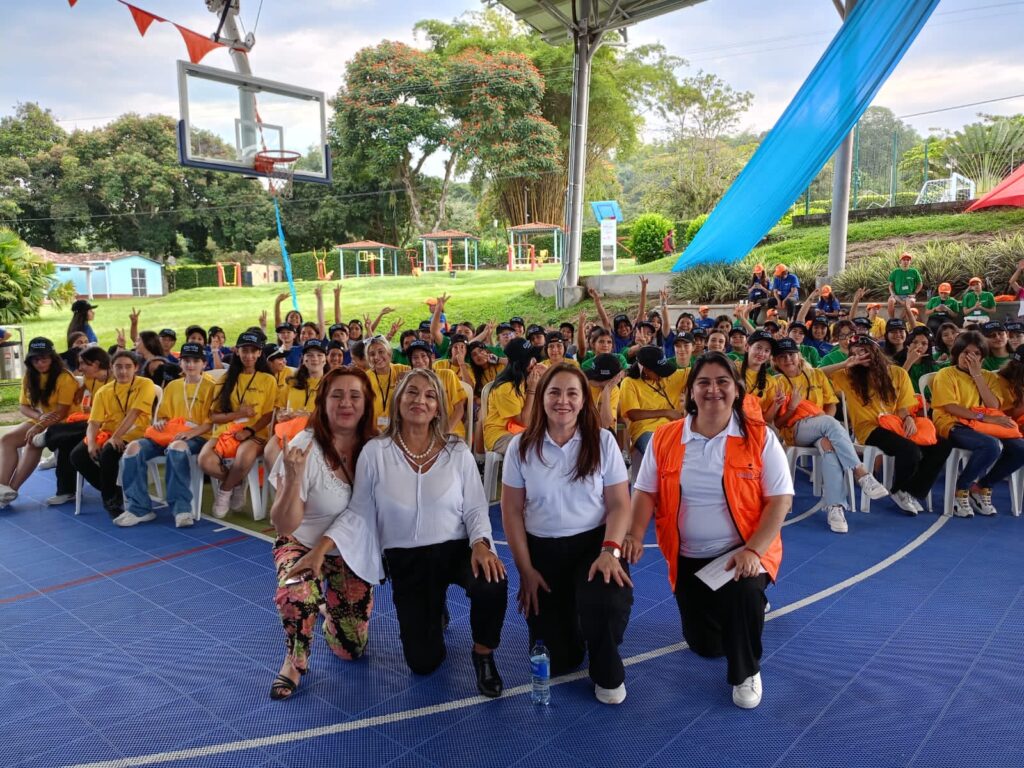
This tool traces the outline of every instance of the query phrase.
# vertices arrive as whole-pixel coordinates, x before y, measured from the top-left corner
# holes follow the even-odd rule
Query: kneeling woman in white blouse
[[[520,575],[519,607],[529,626],[530,644],[542,639],[551,652],[551,674],[561,675],[578,667],[589,649],[590,676],[595,685],[595,695],[602,703],[617,704],[625,700],[625,671],[619,652],[634,598],[627,563],[621,559],[622,543],[631,521],[627,471],[612,431],[602,429],[586,376],[577,368],[565,363],[553,366],[538,383],[537,400],[542,406],[533,410],[527,430],[513,438],[505,454],[502,496],[503,525]]]
[[[398,382],[391,407],[391,419],[385,435],[366,444],[359,458],[349,511],[325,532],[325,539],[311,552],[311,558],[333,546],[336,530],[351,513],[360,515],[375,527],[391,581],[404,656],[413,673],[430,674],[446,659],[444,636],[446,590],[451,583],[463,586],[471,603],[470,620],[474,644],[472,654],[479,692],[493,698],[501,695],[502,683],[492,653],[499,643],[507,602],[507,582],[504,566],[493,550],[487,500],[473,456],[462,439],[449,435],[444,391],[436,375],[428,369],[414,369]]]

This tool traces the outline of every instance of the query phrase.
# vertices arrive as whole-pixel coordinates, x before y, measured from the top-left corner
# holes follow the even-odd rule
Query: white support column
[[[833,158],[834,177],[833,182],[828,261],[828,277],[833,278],[845,269],[850,199],[850,193],[854,139],[853,131],[844,138]],[[844,19],[853,10],[856,0],[846,0]],[[835,7],[840,8],[838,1]]]

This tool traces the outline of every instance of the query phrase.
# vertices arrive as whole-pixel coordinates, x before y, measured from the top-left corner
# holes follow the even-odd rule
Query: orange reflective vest
[[[747,417],[747,438],[729,436],[726,443],[723,487],[730,514],[742,539],[747,542],[760,524],[764,505],[761,489],[762,455],[767,428],[763,421]],[[686,420],[678,420],[656,428],[649,450],[654,450],[658,473],[658,496],[655,503],[655,526],[658,545],[667,561],[670,585],[675,589],[680,548],[678,516],[686,513],[680,507],[680,478],[686,447],[682,440],[682,430]],[[761,555],[761,563],[772,580],[776,578],[782,555],[781,535],[777,535],[766,552]]]

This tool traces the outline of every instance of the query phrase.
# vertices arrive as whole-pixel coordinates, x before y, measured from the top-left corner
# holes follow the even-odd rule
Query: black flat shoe
[[[477,686],[480,693],[488,698],[496,698],[500,696],[503,690],[503,683],[495,665],[493,653],[479,654],[474,651],[472,657],[477,679]]]
[[[283,675],[279,674],[275,679],[270,690],[270,698],[274,700],[281,700],[289,697],[294,693],[298,686],[296,682]]]

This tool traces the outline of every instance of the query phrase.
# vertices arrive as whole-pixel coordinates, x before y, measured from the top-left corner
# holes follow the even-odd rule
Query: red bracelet
[[[605,547],[610,547],[621,550],[621,545],[617,542],[611,540],[607,540],[602,543],[602,549],[607,548]]]
[[[747,546],[745,546],[743,551],[748,551],[756,555],[759,559],[762,557],[760,553],[751,547]]]

